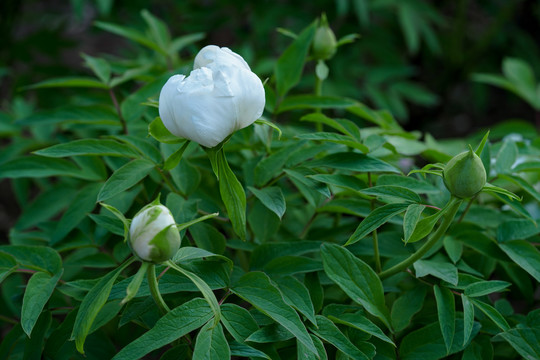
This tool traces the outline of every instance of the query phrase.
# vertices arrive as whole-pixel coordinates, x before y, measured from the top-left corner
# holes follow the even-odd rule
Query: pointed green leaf
[[[139,156],[139,154],[131,148],[119,142],[109,139],[83,139],[55,145],[33,152],[38,155],[57,158],[61,157],[97,155],[98,156],[119,156],[135,158]]]
[[[357,242],[387,222],[391,218],[401,213],[407,209],[408,204],[399,203],[395,204],[388,204],[378,208],[371,212],[359,225],[353,234],[349,239],[345,245],[345,246],[353,244]]]
[[[316,316],[318,328],[312,330],[315,335],[328,342],[341,351],[354,359],[369,359],[369,357],[365,354],[346,337],[334,323],[325,317],[320,315]]]
[[[374,270],[343,247],[335,244],[324,243],[321,248],[321,256],[323,260],[324,270],[331,280],[341,287],[353,301],[360,304],[370,313],[377,317],[390,329],[390,314],[385,304],[384,294],[382,284]]]
[[[155,139],[160,142],[170,144],[175,144],[184,142],[187,139],[177,137],[170,132],[164,125],[160,117],[157,117],[149,124],[148,129],[149,134]]]
[[[502,291],[513,284],[505,281],[495,280],[491,281],[481,281],[473,283],[465,287],[464,294],[469,297],[478,297],[487,295],[493,293]]]
[[[416,277],[422,277],[427,275],[431,275],[443,280],[454,285],[458,285],[458,271],[456,267],[452,264],[448,262],[444,262],[435,260],[419,260],[414,263],[414,267],[416,272]]]
[[[260,200],[262,204],[277,215],[281,219],[286,209],[286,204],[284,196],[280,187],[268,187],[261,189],[257,189],[253,187],[248,187],[249,190]]]
[[[21,324],[25,333],[30,337],[33,329],[45,305],[49,299],[55,287],[63,272],[64,271],[60,271],[56,275],[52,276],[44,272],[36,272],[29,280],[24,294],[21,315]]]
[[[105,59],[93,57],[83,53],[82,56],[84,59],[86,64],[94,73],[100,80],[103,84],[108,84],[111,76],[111,67],[109,63]]]
[[[217,163],[218,169],[219,186],[221,197],[224,203],[235,232],[244,241],[246,237],[246,198],[244,190],[241,184],[227,162],[223,148],[218,153]]]
[[[403,222],[404,238],[403,240],[406,245],[408,243],[419,221],[421,214],[425,208],[425,205],[416,204],[412,204],[408,206],[404,216]]]
[[[276,282],[285,302],[307,318],[312,324],[316,325],[314,306],[311,300],[308,290],[302,282],[291,276],[286,276],[275,279]]]
[[[501,313],[492,306],[488,304],[478,300],[468,298],[473,305],[480,310],[496,324],[502,331],[507,331],[511,328]]]
[[[155,165],[153,162],[145,159],[135,159],[116,170],[106,182],[99,193],[97,201],[101,202],[110,198],[130,188],[145,178],[153,169]]]
[[[231,358],[231,352],[223,331],[223,326],[219,323],[216,324],[212,321],[208,321],[206,325],[201,328],[197,336],[193,353],[192,360],[226,360]]]
[[[235,304],[229,303],[221,305],[222,322],[226,329],[233,337],[237,342],[243,343],[248,337],[259,329],[258,325],[248,310]]]
[[[60,78],[56,78],[47,80],[31,85],[25,86],[24,90],[33,89],[51,88],[64,87],[69,87],[95,88],[108,89],[108,85],[107,85],[93,78],[79,77],[64,77]]]
[[[349,152],[344,153],[336,153],[328,155],[320,159],[313,160],[307,163],[306,166],[311,167],[326,167],[336,169],[363,172],[372,172],[376,173],[381,172],[387,172],[400,173],[400,171],[392,165],[376,158],[364,154]]]
[[[473,330],[474,322],[474,305],[465,294],[461,294],[462,303],[463,307],[464,325],[464,329],[463,346],[469,342],[470,337]]]
[[[421,200],[420,196],[415,192],[404,187],[392,185],[380,185],[366,188],[359,190],[359,192],[368,195],[375,196],[383,198],[387,198],[403,200],[410,202],[420,202]]]
[[[84,342],[91,329],[93,322],[107,300],[115,281],[120,273],[129,265],[134,261],[133,257],[118,268],[101,278],[98,283],[96,283],[84,298],[79,308],[71,336],[71,338],[75,340],[77,350],[82,354],[84,354]]]
[[[540,251],[534,247],[531,243],[523,240],[513,240],[498,244],[501,249],[518,265],[536,279],[536,281],[540,281]]]
[[[296,136],[300,139],[306,140],[317,141],[330,142],[344,145],[359,150],[364,153],[369,153],[369,148],[355,139],[349,136],[334,133],[326,132],[318,132],[316,133],[307,133]]]
[[[343,314],[334,316],[330,315],[327,317],[335,323],[342,324],[354,328],[378,338],[385,342],[386,342],[395,346],[394,342],[376,325],[372,322],[366,317],[362,314],[343,313]]]
[[[298,83],[301,77],[306,57],[308,53],[316,28],[316,22],[312,22],[308,27],[304,29],[288,48],[285,50],[276,63],[275,72],[278,96],[282,97],[294,86]]]
[[[147,354],[166,345],[199,328],[208,322],[214,314],[204,299],[196,298],[185,303],[173,309],[157,321],[153,328],[148,331],[134,341],[128,344],[113,357],[114,360],[134,360],[142,358]]]
[[[261,272],[251,272],[242,276],[231,289],[232,292],[251,304],[260,311],[268,316],[284,327],[289,331],[313,353],[317,354],[317,350],[298,314],[289,305],[285,303],[281,294],[271,283],[267,275]]]
[[[437,305],[438,315],[441,331],[448,354],[452,346],[455,330],[455,321],[456,317],[454,296],[450,290],[445,287],[441,288],[437,285],[434,285],[434,292]]]
[[[185,151],[190,144],[191,143],[188,139],[181,147],[167,158],[163,166],[163,169],[167,171],[174,169],[180,162]]]

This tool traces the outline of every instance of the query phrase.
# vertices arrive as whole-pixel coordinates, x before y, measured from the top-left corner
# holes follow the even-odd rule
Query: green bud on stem
[[[479,156],[478,157],[470,147],[470,150],[459,154],[452,158],[446,165],[443,170],[443,177],[445,185],[452,195],[459,198],[468,198],[473,196],[480,192],[486,183],[486,172],[483,164]]]
[[[323,13],[320,20],[319,26],[316,31],[313,39],[312,48],[312,55],[315,59],[320,60],[325,60],[329,59],[336,53],[337,47],[337,41],[333,31],[329,26],[327,19],[325,14]]]

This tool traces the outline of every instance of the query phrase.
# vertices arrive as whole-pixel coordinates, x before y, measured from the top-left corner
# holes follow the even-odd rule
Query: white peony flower
[[[171,258],[178,250],[180,246],[181,240],[175,221],[169,209],[162,205],[155,205],[151,204],[146,206],[137,213],[133,219],[130,226],[130,243],[133,253],[142,260],[155,263],[161,263]]]
[[[159,114],[164,125],[174,135],[194,141],[208,148],[214,147],[234,132],[250,125],[262,115],[265,103],[265,93],[261,80],[251,70],[249,66],[241,56],[226,48],[220,48],[214,45],[209,45],[202,49],[197,55],[194,62],[194,69],[189,76],[179,75],[172,76],[162,88],[159,100]]]

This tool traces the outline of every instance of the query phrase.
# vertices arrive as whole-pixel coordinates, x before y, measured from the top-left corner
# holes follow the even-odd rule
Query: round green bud
[[[483,164],[479,156],[477,155],[471,149],[453,157],[446,165],[443,170],[443,177],[445,185],[452,195],[459,198],[468,198],[480,192],[486,183],[486,172]]]
[[[320,24],[315,33],[312,44],[312,55],[315,59],[320,60],[325,60],[329,59],[336,53],[337,47],[337,41],[333,31],[329,26],[325,14],[323,14],[321,18]]]
[[[130,246],[134,254],[139,258],[144,261],[155,263],[161,263],[172,258],[179,248],[181,243],[181,238],[174,219],[169,209],[162,205],[149,204],[140,210],[133,219],[130,226]]]

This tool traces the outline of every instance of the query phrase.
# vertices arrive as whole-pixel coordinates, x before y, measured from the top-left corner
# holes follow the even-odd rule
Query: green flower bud
[[[144,207],[136,214],[131,223],[130,228],[130,246],[134,254],[139,258],[144,261],[155,263],[161,263],[173,257],[180,247],[181,239],[174,219],[169,209],[164,206],[153,203]]]
[[[475,154],[472,149],[459,154],[452,158],[446,165],[443,170],[443,177],[445,185],[451,194],[459,198],[468,198],[480,192],[486,183],[486,172],[482,162],[479,156]]]
[[[331,28],[329,27],[327,19],[325,14],[323,13],[321,17],[320,23],[315,33],[312,44],[312,54],[315,59],[320,60],[325,60],[329,59],[336,53],[337,47],[337,43],[336,38]]]

